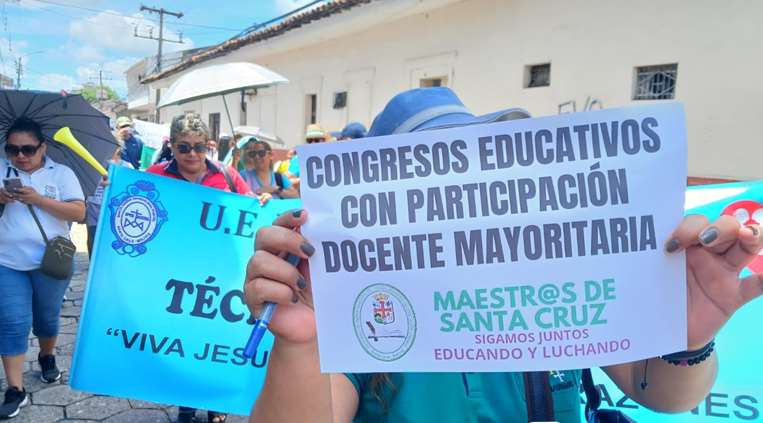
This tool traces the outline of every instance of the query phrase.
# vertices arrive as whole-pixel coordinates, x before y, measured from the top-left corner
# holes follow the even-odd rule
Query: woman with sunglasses
[[[299,158],[297,155],[296,149],[292,149],[287,152],[286,160],[278,163],[277,171],[287,177],[296,191],[299,191],[300,178],[299,163]],[[310,144],[326,142],[327,140],[327,134],[322,128],[320,124],[315,123],[307,126],[305,132],[305,143]]]
[[[174,118],[170,128],[170,146],[174,157],[168,162],[156,164],[147,169],[147,172],[195,183],[229,192],[252,196],[252,192],[240,175],[234,168],[209,159],[206,155],[208,148],[209,132],[200,115],[195,113],[188,113]],[[196,409],[187,407],[179,407],[178,423],[190,423],[196,421],[195,416]],[[213,411],[208,411],[208,423],[220,423],[226,420],[227,414]]]
[[[245,144],[243,157],[244,169],[242,172],[242,176],[254,193],[261,196],[271,196],[278,199],[285,198],[296,198],[300,196],[287,177],[273,170],[272,150],[269,144],[254,137],[250,137],[252,139]]]
[[[147,172],[183,180],[226,191],[246,195],[253,195],[246,183],[233,167],[224,165],[207,157],[209,133],[199,114],[189,113],[174,118],[171,124],[169,146],[172,153],[172,160],[156,164],[148,168]]]
[[[8,385],[0,411],[0,420],[17,416],[20,408],[29,403],[22,376],[30,328],[39,339],[40,351],[38,355],[42,382],[51,383],[61,379],[61,373],[56,365],[54,353],[59,327],[59,314],[63,297],[71,278],[56,280],[42,273],[40,269],[46,245],[32,213],[32,209],[49,239],[59,236],[68,237],[71,222],[82,221],[85,216],[84,196],[78,180],[71,169],[46,157],[47,146],[39,124],[23,116],[12,124],[5,135],[4,151],[7,159],[0,159],[0,175],[4,180],[4,186],[0,190],[0,281],[0,352]]]

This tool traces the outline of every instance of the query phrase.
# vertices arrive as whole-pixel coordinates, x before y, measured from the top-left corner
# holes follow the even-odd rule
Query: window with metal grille
[[[675,95],[675,89],[677,77],[677,64],[665,64],[667,65],[645,66],[636,68],[636,75],[634,95],[634,100],[656,100],[673,99]]]
[[[525,87],[529,88],[533,87],[537,87],[550,86],[550,70],[551,66],[550,62],[545,64],[531,65],[526,67],[525,83]]]

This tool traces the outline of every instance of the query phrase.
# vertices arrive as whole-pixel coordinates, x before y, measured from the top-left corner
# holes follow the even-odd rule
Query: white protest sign
[[[321,366],[323,372],[475,371],[512,371],[585,368],[637,360],[686,349],[685,257],[681,254],[667,255],[662,246],[682,218],[686,176],[686,145],[683,109],[679,103],[617,109],[429,131],[299,148],[302,202],[310,217],[302,232],[317,248],[310,262]]]
[[[144,144],[156,150],[161,148],[165,137],[169,140],[170,129],[168,124],[159,124],[135,119],[133,120],[135,129],[140,136]]]

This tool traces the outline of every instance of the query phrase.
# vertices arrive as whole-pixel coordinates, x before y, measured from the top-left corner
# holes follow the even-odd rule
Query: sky
[[[142,58],[157,54],[158,41],[134,37],[136,30],[139,35],[158,37],[159,27],[159,15],[140,10],[142,4],[148,7],[183,13],[182,19],[165,14],[164,38],[178,40],[182,37],[183,43],[163,42],[163,52],[170,52],[218,44],[234,36],[251,25],[271,19],[310,2],[306,0],[148,0],[143,2],[128,0],[0,0],[0,73],[17,80],[17,61],[21,63],[21,88],[54,91],[75,89],[85,83],[97,83],[100,70],[106,85],[112,86],[122,97],[127,94],[124,71]]]

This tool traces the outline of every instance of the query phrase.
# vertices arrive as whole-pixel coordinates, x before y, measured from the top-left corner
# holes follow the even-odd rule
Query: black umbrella
[[[105,166],[113,154],[118,144],[111,132],[109,125],[109,118],[94,108],[79,95],[69,95],[51,92],[8,90],[0,90],[0,143],[5,143],[7,130],[17,118],[24,116],[35,121],[41,125],[48,145],[47,155],[55,161],[71,168],[77,176],[86,196],[94,192],[101,176],[95,169],[67,147],[53,140],[54,133],[62,127],[66,126],[70,128],[74,136],[91,154],[99,162]]]

